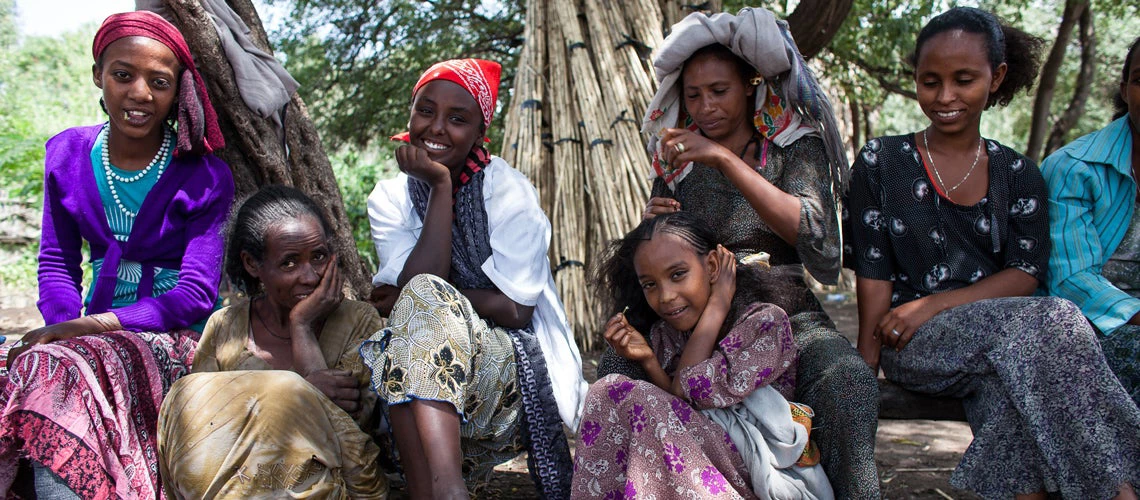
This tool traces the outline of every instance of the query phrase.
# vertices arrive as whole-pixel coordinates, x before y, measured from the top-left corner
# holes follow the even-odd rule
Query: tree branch
[[[1051,153],[1062,146],[1067,142],[1067,135],[1070,130],[1084,113],[1087,101],[1095,78],[1097,45],[1092,5],[1082,11],[1079,21],[1079,38],[1081,45],[1081,63],[1073,95],[1067,107],[1060,117],[1054,124],[1045,146],[1043,157]]]
[[[1046,133],[1051,106],[1055,91],[1057,79],[1073,29],[1084,10],[1089,7],[1089,2],[1085,0],[1066,0],[1062,17],[1058,30],[1058,34],[1047,58],[1041,69],[1040,78],[1034,103],[1030,135],[1025,153],[1027,157],[1039,163]]]

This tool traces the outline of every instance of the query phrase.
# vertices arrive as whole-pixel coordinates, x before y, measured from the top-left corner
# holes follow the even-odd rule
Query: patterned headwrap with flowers
[[[183,69],[178,78],[177,119],[177,141],[176,156],[184,153],[205,154],[224,147],[225,143],[218,124],[216,113],[210,101],[204,81],[197,70],[187,43],[177,28],[159,15],[148,11],[136,11],[110,15],[105,19],[94,37],[92,48],[93,57],[97,63],[106,48],[112,43],[125,37],[140,36],[156,40],[170,49],[176,56]]]

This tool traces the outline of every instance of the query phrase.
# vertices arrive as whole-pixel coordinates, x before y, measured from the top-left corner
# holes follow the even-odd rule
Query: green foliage
[[[0,4],[0,51],[0,174],[3,180],[0,186],[11,197],[39,203],[42,189],[44,144],[51,136],[68,127],[99,122],[105,118],[98,105],[99,91],[91,81],[90,36],[96,30],[92,25],[58,37],[30,37],[18,43],[12,20],[14,6],[11,1],[3,0]]]
[[[378,264],[370,233],[370,225],[367,213],[367,198],[378,181],[395,175],[398,171],[391,154],[383,154],[375,147],[362,152],[348,151],[332,155],[330,159],[353,233],[357,251],[368,269],[376,269]]]
[[[345,146],[363,147],[404,130],[407,123],[411,88],[421,72],[434,62],[461,57],[482,57],[500,62],[504,68],[500,96],[508,95],[521,42],[523,6],[522,0],[511,0],[489,3],[478,0],[329,0],[269,0],[271,4],[289,6],[288,21],[271,34],[291,73],[302,85],[300,93],[310,106],[325,143],[333,151]],[[502,129],[491,128],[492,140]]]

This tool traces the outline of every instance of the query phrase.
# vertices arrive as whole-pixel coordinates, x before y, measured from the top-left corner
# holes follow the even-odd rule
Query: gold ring
[[[681,154],[685,152],[685,148],[684,144],[679,142],[680,143],[676,143],[674,147],[677,153]]]

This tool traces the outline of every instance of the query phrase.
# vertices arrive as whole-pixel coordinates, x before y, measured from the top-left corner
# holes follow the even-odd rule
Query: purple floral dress
[[[771,304],[751,304],[736,320],[730,331],[721,339],[709,359],[676,373],[677,365],[690,332],[678,332],[661,320],[652,327],[650,344],[665,372],[683,378],[687,402],[650,383],[611,373],[592,385],[587,396],[575,460],[572,496],[576,498],[754,498],[743,460],[724,430],[698,410],[731,406],[741,401],[756,388],[770,384],[789,400],[794,392],[797,352],[788,318],[782,309]]]

